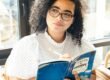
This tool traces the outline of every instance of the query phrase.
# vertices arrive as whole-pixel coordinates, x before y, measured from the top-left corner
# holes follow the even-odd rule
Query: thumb
[[[77,72],[73,72],[75,79],[76,80],[81,80],[80,77],[79,77]]]

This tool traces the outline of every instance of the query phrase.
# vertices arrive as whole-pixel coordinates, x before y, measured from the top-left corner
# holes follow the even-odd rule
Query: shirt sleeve
[[[93,44],[86,40],[82,40],[82,52],[85,53],[85,50],[87,52],[91,51],[96,50],[95,46]],[[95,56],[95,57],[93,65],[93,69],[94,69],[99,66],[101,59],[98,58],[98,54],[99,55],[97,52],[97,50]]]
[[[21,39],[12,50],[12,51],[8,58],[6,62],[6,73],[7,75],[17,77],[23,79],[28,79],[32,77],[35,77],[37,73],[36,74],[38,67],[38,55],[37,51],[38,49],[38,45],[37,41],[34,41],[34,39],[31,39],[27,37],[26,37],[22,39]]]

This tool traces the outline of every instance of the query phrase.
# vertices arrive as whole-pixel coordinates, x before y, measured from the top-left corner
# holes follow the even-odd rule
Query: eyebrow
[[[64,10],[64,12],[68,12],[72,14],[73,13],[69,10]],[[60,8],[56,6],[52,6],[52,8],[55,8],[60,9]]]

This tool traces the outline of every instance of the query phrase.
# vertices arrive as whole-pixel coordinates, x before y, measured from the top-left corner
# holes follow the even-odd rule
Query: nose
[[[63,20],[61,15],[60,13],[57,17],[58,22],[59,21],[62,21]]]

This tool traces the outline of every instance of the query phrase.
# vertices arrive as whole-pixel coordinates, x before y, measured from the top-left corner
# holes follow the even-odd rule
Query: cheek
[[[52,24],[53,19],[51,18],[49,14],[48,13],[46,18],[47,26],[53,25]]]

